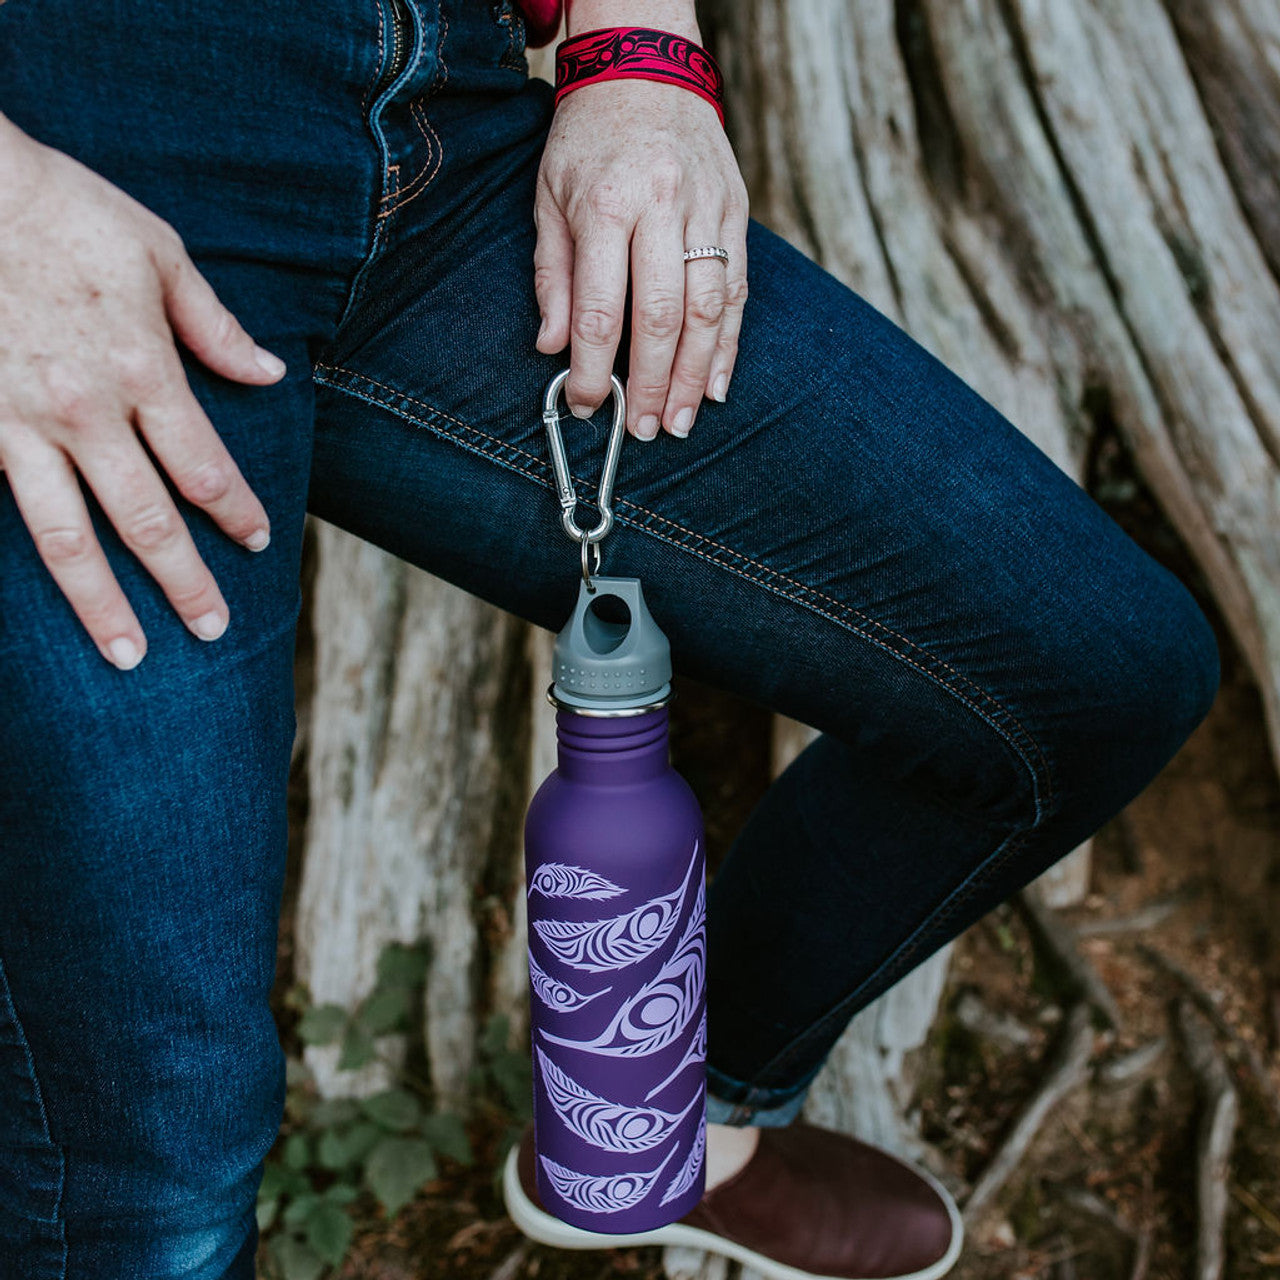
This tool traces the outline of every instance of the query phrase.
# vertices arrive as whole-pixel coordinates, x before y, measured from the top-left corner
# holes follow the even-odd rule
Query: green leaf
[[[338,1070],[357,1070],[375,1059],[376,1051],[373,1039],[357,1024],[353,1022],[348,1028],[343,1041],[338,1063]]]
[[[412,987],[420,983],[425,976],[428,962],[427,950],[425,944],[409,945],[394,942],[388,944],[380,954],[377,967],[378,985]]]
[[[275,1221],[279,1208],[279,1199],[272,1199],[264,1200],[260,1199],[257,1204],[256,1209],[257,1226],[260,1233],[264,1234],[268,1232]]]
[[[345,1009],[335,1004],[326,1004],[309,1008],[299,1020],[297,1027],[299,1037],[306,1045],[325,1045],[334,1043],[347,1025],[348,1015]]]
[[[307,1135],[302,1133],[297,1133],[290,1136],[285,1142],[282,1154],[283,1162],[286,1168],[298,1171],[305,1169],[310,1163],[312,1155],[310,1141]]]
[[[506,1046],[509,1035],[509,1021],[506,1015],[500,1012],[496,1012],[491,1015],[486,1024],[480,1042],[480,1048],[484,1055],[491,1058],[502,1051]]]
[[[404,1090],[392,1089],[365,1099],[360,1104],[365,1115],[385,1129],[393,1131],[404,1132],[414,1128],[422,1118],[422,1109],[416,1098]]]
[[[328,1130],[321,1136],[317,1145],[317,1159],[322,1168],[331,1171],[340,1170],[351,1161],[344,1135],[336,1130]]]
[[[279,1164],[272,1162],[266,1164],[264,1170],[258,1193],[259,1201],[274,1200],[286,1190],[287,1176],[286,1170]]]
[[[284,1280],[317,1280],[325,1266],[324,1259],[318,1255],[305,1243],[292,1237],[285,1236],[272,1239],[271,1246]]]
[[[309,1191],[295,1199],[285,1208],[282,1217],[282,1222],[286,1227],[295,1228],[302,1225],[321,1201],[321,1197],[314,1192]]]
[[[306,1239],[311,1248],[330,1265],[337,1266],[343,1261],[353,1235],[354,1225],[349,1215],[340,1207],[328,1201],[321,1201],[308,1216],[306,1222]]]
[[[408,1020],[413,1004],[413,988],[401,986],[389,986],[376,989],[362,1005],[357,1016],[361,1026],[372,1036],[386,1034],[401,1027]]]
[[[346,1163],[361,1163],[367,1158],[370,1152],[385,1135],[385,1131],[377,1125],[366,1121],[361,1121],[346,1131],[343,1137],[347,1155]]]
[[[386,1210],[388,1216],[393,1216],[412,1199],[421,1186],[435,1177],[437,1170],[430,1146],[419,1138],[386,1137],[371,1151],[365,1172],[366,1182]]]
[[[437,1112],[425,1117],[420,1126],[422,1134],[437,1152],[450,1157],[465,1165],[471,1165],[473,1157],[468,1137],[460,1117],[453,1113]]]
[[[491,1067],[493,1077],[507,1104],[517,1115],[526,1116],[532,1112],[532,1069],[530,1060],[523,1055],[513,1052],[504,1052],[493,1060]]]
[[[346,1183],[336,1183],[327,1188],[323,1194],[325,1199],[332,1203],[339,1205],[347,1205],[356,1199],[360,1193],[356,1187]]]
[[[316,1106],[310,1118],[311,1125],[316,1128],[324,1129],[351,1123],[359,1114],[358,1102],[350,1098],[335,1098],[322,1101]]]

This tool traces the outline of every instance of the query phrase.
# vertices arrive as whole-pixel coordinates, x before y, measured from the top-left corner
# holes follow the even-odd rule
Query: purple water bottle
[[[560,430],[558,399],[569,369],[550,380],[542,408],[564,529],[580,543],[582,578],[574,613],[556,640],[548,699],[557,709],[558,764],[531,801],[524,827],[529,936],[535,1167],[539,1198],[548,1211],[574,1227],[622,1235],[675,1222],[699,1202],[705,1189],[706,1014],[705,843],[701,813],[693,792],[669,763],[668,710],[672,696],[670,644],[647,609],[638,578],[599,577],[600,541],[612,526],[611,496],[625,425],[624,388],[613,375],[614,418],[597,494],[600,520],[588,531],[574,520],[577,499]]]

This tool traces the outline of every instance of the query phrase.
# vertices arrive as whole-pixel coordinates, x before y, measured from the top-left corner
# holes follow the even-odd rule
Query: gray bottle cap
[[[594,576],[591,581],[596,590],[590,593],[584,580],[579,582],[579,597],[572,617],[557,637],[554,648],[552,700],[571,707],[602,711],[645,707],[670,698],[672,673],[669,642],[647,609],[639,578]]]

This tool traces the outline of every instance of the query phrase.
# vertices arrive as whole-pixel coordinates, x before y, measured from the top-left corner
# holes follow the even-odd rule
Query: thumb
[[[574,241],[567,221],[546,189],[539,187],[534,209],[537,237],[534,255],[534,286],[543,324],[535,343],[539,351],[549,355],[562,350],[569,341],[574,251]]]
[[[183,250],[179,249],[173,257],[159,263],[166,313],[175,334],[198,359],[213,371],[229,379],[244,383],[262,385],[276,382],[285,373],[285,364],[278,357],[258,346],[226,307]]]

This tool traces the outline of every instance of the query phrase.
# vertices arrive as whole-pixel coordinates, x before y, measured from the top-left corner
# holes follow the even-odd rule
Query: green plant
[[[494,1012],[486,1023],[478,1044],[478,1061],[471,1071],[469,1082],[477,1096],[488,1101],[508,1117],[508,1122],[498,1144],[492,1182],[495,1195],[499,1195],[504,1161],[509,1148],[518,1142],[525,1125],[532,1116],[532,1062],[527,1046],[510,1047],[510,1024],[505,1014]]]
[[[357,1223],[353,1216],[371,1197],[393,1218],[437,1172],[437,1156],[444,1156],[469,1166],[474,1158],[461,1117],[427,1108],[430,1088],[403,1067],[387,1063],[396,1084],[367,1098],[320,1099],[303,1063],[290,1059],[285,1129],[267,1161],[258,1199],[258,1224],[267,1245],[268,1265],[280,1280],[315,1280],[346,1257]],[[425,948],[391,944],[380,955],[375,986],[352,1012],[333,1005],[312,1005],[304,991],[294,992],[289,1003],[300,1012],[297,1034],[305,1045],[340,1045],[338,1068],[352,1071],[380,1058],[376,1039],[389,1033],[410,1031],[428,961]],[[514,1068],[506,1062],[501,1069],[509,1075]]]

